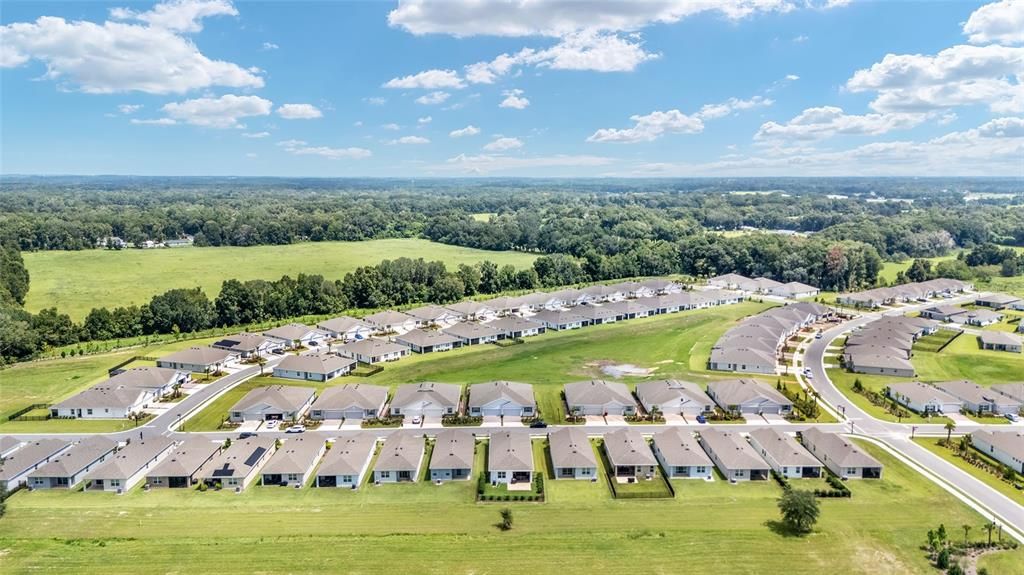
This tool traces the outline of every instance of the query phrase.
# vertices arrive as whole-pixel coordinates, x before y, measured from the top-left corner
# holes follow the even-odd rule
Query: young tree
[[[944,428],[947,432],[947,445],[951,438],[951,433],[956,429],[956,425],[953,421],[949,421],[945,424]]]
[[[500,526],[501,530],[506,531],[511,530],[513,526],[513,511],[509,508],[505,508],[500,511],[501,518],[501,522]]]
[[[811,491],[792,489],[787,491],[779,498],[778,503],[783,523],[795,532],[802,533],[808,533],[817,521],[820,514],[820,510],[817,500]]]

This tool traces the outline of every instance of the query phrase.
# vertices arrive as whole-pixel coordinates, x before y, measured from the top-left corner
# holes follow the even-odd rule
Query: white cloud
[[[432,122],[432,117],[430,116],[424,116],[426,117],[422,117],[418,118],[417,123],[420,125],[424,125],[428,124]]]
[[[361,121],[357,121],[353,122],[353,124],[354,127],[361,127],[363,126],[363,122]]]
[[[144,12],[136,12],[127,8],[115,8],[110,10],[110,17],[116,20],[131,20],[143,22],[154,28],[159,28],[179,32],[198,32],[202,30],[202,19],[209,17],[222,15],[237,16],[238,12],[229,0],[171,0],[155,5],[151,10]]]
[[[138,125],[150,125],[165,126],[176,125],[177,123],[174,119],[168,118],[148,119],[144,119],[132,118],[130,121],[131,124]]]
[[[828,9],[845,7],[851,4],[852,0],[827,0],[823,7],[821,8]]]
[[[763,124],[754,136],[755,140],[789,139],[804,140],[824,139],[837,135],[880,135],[896,129],[907,129],[918,125],[927,119],[927,114],[906,114],[902,113],[851,115],[846,114],[841,108],[829,106],[806,109],[794,118],[783,124],[770,121]]]
[[[101,24],[85,21],[67,21],[63,18],[44,16],[33,22],[17,22],[0,27],[0,67],[16,67],[37,59],[47,67],[43,78],[60,82],[60,88],[99,94],[137,91],[156,94],[181,93],[213,86],[240,88],[259,88],[265,84],[257,69],[240,67],[236,64],[206,57],[184,33],[201,29],[201,19],[208,16],[234,13],[234,8],[227,2],[182,1],[156,5],[150,12],[137,13],[123,8],[112,11],[117,17],[141,21],[145,24],[110,21]]]
[[[414,102],[425,105],[435,105],[440,104],[447,100],[450,96],[449,92],[439,91],[434,91],[419,97]]]
[[[118,110],[121,114],[128,115],[133,114],[143,108],[143,105],[133,104],[122,104],[117,106]]]
[[[1010,45],[1024,43],[1024,0],[1004,0],[982,6],[971,15],[963,27],[963,33],[969,36],[969,41],[974,44],[985,44],[994,43]]]
[[[383,124],[381,127],[386,130],[393,131],[397,131],[401,129],[400,125],[396,123],[389,123],[387,124]]]
[[[629,117],[635,124],[632,128],[622,129],[599,129],[586,140],[590,142],[613,143],[633,143],[653,141],[666,133],[685,133],[690,134],[702,132],[704,127],[702,120],[696,116],[688,116],[677,109],[666,111],[654,111],[647,115],[636,115]]]
[[[270,136],[270,133],[265,131],[260,132],[250,133],[241,133],[242,137],[252,139],[260,139],[265,138]]]
[[[247,158],[257,158],[258,156],[258,154],[250,152],[251,153],[246,153],[245,156]]]
[[[466,87],[465,83],[454,70],[445,70],[433,69],[417,73],[417,74],[394,78],[385,83],[383,87],[387,88],[404,89],[425,89],[429,90],[444,89],[460,89]]]
[[[721,103],[704,105],[696,115],[699,119],[708,120],[727,116],[735,112],[770,106],[774,104],[774,100],[760,96],[755,96],[747,100],[742,100],[733,97]]]
[[[806,35],[802,34],[792,38],[792,42],[795,43],[799,44],[807,42],[810,38]]]
[[[257,96],[240,96],[228,94],[217,98],[200,98],[165,104],[161,110],[171,119],[194,125],[215,128],[231,128],[242,127],[238,120],[247,117],[270,115],[272,108],[272,102]]]
[[[314,119],[323,117],[322,111],[310,104],[282,104],[276,111],[279,116],[285,119]]]
[[[345,159],[363,159],[372,156],[372,152],[366,149],[357,147],[339,148],[334,148],[323,146],[309,146],[306,141],[298,140],[287,140],[276,143],[289,153],[295,155],[314,155],[334,160]]]
[[[524,144],[522,141],[517,138],[511,137],[500,137],[487,144],[482,148],[486,151],[497,152],[507,151],[522,148]]]
[[[992,120],[980,126],[977,129],[979,136],[993,138],[1024,138],[1024,118],[1016,117],[1005,117]]]
[[[384,105],[387,101],[387,99],[382,97],[369,97],[364,99],[365,102],[371,105],[380,106]]]
[[[278,50],[280,46],[275,43],[269,42],[263,42],[262,46],[262,50],[267,51],[269,51]]]
[[[419,136],[404,136],[394,140],[389,141],[390,144],[413,145],[420,145],[429,144],[430,140],[427,138]]]
[[[479,134],[481,130],[473,125],[470,124],[463,128],[451,131],[449,134],[450,137],[455,138],[459,138],[463,137],[472,136]]]
[[[740,19],[758,12],[784,12],[792,9],[793,5],[784,0],[728,0],[708,1],[678,0],[610,1],[581,3],[574,0],[517,0],[498,2],[483,2],[479,0],[401,0],[398,7],[389,13],[388,20],[390,25],[418,35],[440,33],[459,37],[479,35],[504,36],[559,36],[583,30],[602,31],[633,31],[655,23],[672,23],[701,12],[717,12],[730,19]]]
[[[939,125],[946,125],[950,124],[954,122],[958,119],[958,115],[954,112],[949,112],[944,114],[940,117],[938,121]]]
[[[519,89],[514,89],[510,90],[507,90],[502,93],[506,98],[498,105],[502,108],[511,108],[520,110],[524,109],[530,105],[530,100],[523,96],[523,90]]]
[[[440,171],[454,171],[479,174],[486,173],[512,171],[520,172],[524,170],[551,168],[584,167],[594,167],[607,165],[615,161],[611,158],[587,155],[560,155],[527,157],[519,156],[506,156],[498,154],[487,154],[471,155],[461,154],[447,160],[444,164],[433,167]]]

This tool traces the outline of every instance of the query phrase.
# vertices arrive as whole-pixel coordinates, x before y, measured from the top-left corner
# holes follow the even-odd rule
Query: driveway
[[[326,419],[321,422],[319,429],[328,430],[336,430],[340,428],[342,424],[343,420],[337,419]],[[355,420],[358,426],[359,421]]]
[[[686,425],[688,422],[686,418],[682,415],[677,413],[663,413],[666,425]],[[693,420],[696,422],[696,419]]]
[[[339,429],[346,430],[354,430],[361,429],[362,420],[358,419],[344,419],[340,424]],[[326,425],[333,420],[328,420],[323,423]]]
[[[778,414],[766,414],[761,414],[761,417],[766,423],[774,425],[779,424],[788,424],[789,422],[782,416]]]
[[[246,421],[241,424],[235,431],[242,432],[254,432],[258,430],[260,425],[264,422],[256,420],[258,421]]]
[[[626,423],[624,415],[619,415],[609,414],[604,418],[607,425],[625,425]]]
[[[965,424],[970,425],[977,423],[964,415],[959,413],[951,413],[942,415],[946,417],[953,421],[957,425]]]
[[[502,418],[499,416],[487,415],[483,416],[482,425],[488,427],[498,427],[502,425]]]
[[[599,415],[588,415],[584,416],[585,420],[585,425],[592,426],[603,426],[607,425],[604,417]]]

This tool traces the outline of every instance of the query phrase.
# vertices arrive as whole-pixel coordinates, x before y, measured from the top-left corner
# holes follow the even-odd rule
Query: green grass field
[[[522,572],[525,563],[531,573],[634,571],[641,565],[649,573],[679,573],[681,557],[687,565],[714,565],[715,572],[754,574],[886,573],[932,573],[920,548],[925,532],[941,522],[958,531],[961,524],[976,526],[970,536],[981,539],[983,518],[876,447],[864,446],[887,467],[884,481],[850,482],[854,498],[822,500],[822,517],[813,534],[800,538],[779,534],[770,527],[779,516],[775,503],[782,490],[772,481],[731,485],[723,481],[674,481],[675,499],[615,501],[601,483],[545,481],[549,497],[545,503],[474,503],[475,481],[392,485],[349,490],[252,487],[244,493],[161,490],[145,493],[138,489],[122,496],[103,493],[22,492],[8,499],[7,514],[0,523],[0,561],[6,574],[64,571],[87,574],[156,573],[380,573],[384,564],[406,573],[486,573],[494,575]],[[987,556],[984,563],[1001,575],[1024,574],[1024,550]],[[514,511],[514,528],[507,533],[497,529],[500,508],[508,506]]]
[[[913,440],[927,449],[943,458],[962,470],[980,480],[1009,498],[1024,505],[1024,491],[1017,490],[1007,483],[987,472],[971,465],[961,458],[957,457],[952,451],[938,444],[939,439],[931,437],[918,437]],[[954,436],[954,442],[958,439]]]
[[[747,302],[736,305],[683,312],[562,332],[549,332],[526,340],[523,344],[504,347],[489,345],[468,347],[446,352],[412,356],[386,365],[383,372],[366,378],[351,377],[332,381],[329,386],[355,381],[395,387],[399,384],[426,381],[467,384],[496,380],[513,380],[532,384],[541,415],[549,423],[564,422],[565,415],[560,393],[564,383],[585,379],[610,377],[602,373],[599,365],[605,362],[620,364],[627,363],[646,368],[657,368],[650,376],[623,378],[629,385],[647,379],[682,378],[698,382],[731,377],[730,373],[706,371],[705,366],[712,346],[719,336],[737,320],[767,308],[769,304]],[[224,395],[190,420],[187,424],[189,431],[214,430],[230,408],[254,382],[248,382]],[[307,385],[301,382],[291,382],[296,385]]]
[[[536,256],[517,252],[495,252],[445,245],[418,239],[388,239],[360,242],[312,242],[281,246],[184,248],[149,250],[98,250],[26,252],[23,256],[31,277],[31,284],[25,307],[32,312],[52,306],[80,321],[93,307],[147,303],[152,296],[174,288],[202,287],[211,299],[216,296],[224,280],[277,279],[286,274],[294,277],[300,273],[319,273],[330,279],[339,279],[359,266],[376,264],[383,260],[404,257],[444,261],[451,269],[460,264],[490,260],[500,265],[510,264],[522,268],[530,266]]]
[[[1005,352],[980,349],[976,336],[965,333],[957,338],[939,353],[916,349],[912,360],[921,381],[930,382],[969,379],[981,385],[1019,381],[1024,373],[1024,355]]]

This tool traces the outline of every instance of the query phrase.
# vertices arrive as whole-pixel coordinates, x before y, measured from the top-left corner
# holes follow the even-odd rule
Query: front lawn
[[[913,424],[922,423],[944,424],[951,420],[941,416],[925,417],[903,408],[909,416],[900,418],[888,411],[883,407],[874,405],[866,396],[853,390],[854,382],[859,379],[864,389],[882,393],[889,384],[912,381],[914,379],[852,373],[840,368],[827,369],[828,377],[849,401],[872,416],[883,421],[898,422]]]
[[[939,441],[945,438],[923,437],[918,437],[913,440],[920,445],[951,463],[1011,499],[1024,505],[1024,491],[1015,488],[1011,485],[990,473],[971,464],[957,455],[954,451],[940,445]],[[974,449],[974,453],[987,460],[987,457]],[[999,463],[989,459],[993,465],[999,465]],[[953,436],[953,442],[958,441],[959,437]],[[1024,477],[1018,475],[1018,479],[1024,482]]]

